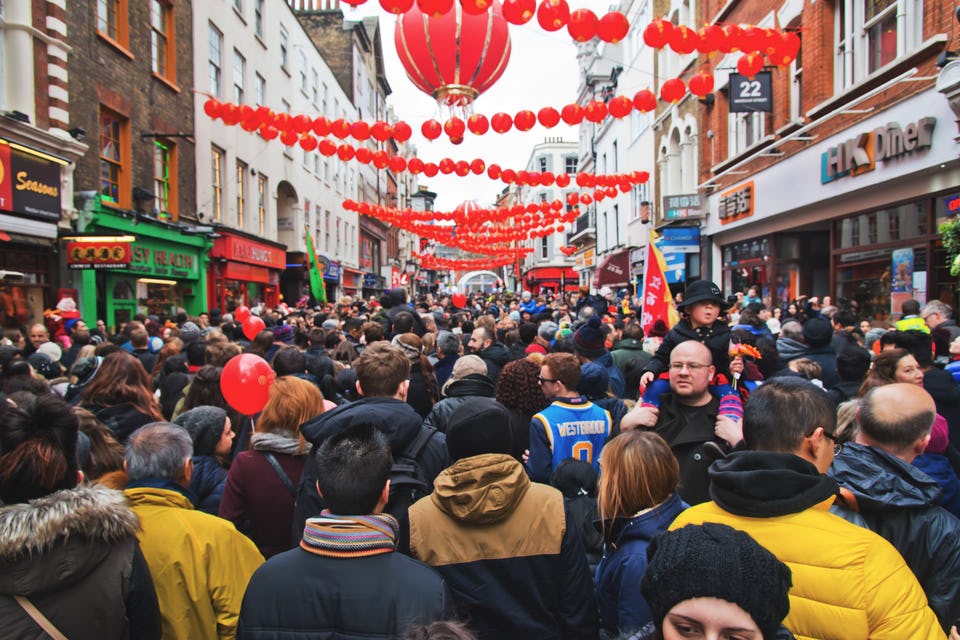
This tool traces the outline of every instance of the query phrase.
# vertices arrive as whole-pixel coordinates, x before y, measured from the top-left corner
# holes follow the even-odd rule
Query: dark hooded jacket
[[[0,509],[0,624],[5,638],[49,638],[14,599],[14,595],[25,596],[66,636],[72,639],[93,638],[115,639],[128,638],[161,638],[161,623],[156,594],[150,574],[137,542],[138,519],[128,506],[122,493],[96,484],[56,492],[24,504],[8,505]]]
[[[729,354],[730,332],[729,326],[719,319],[709,327],[694,329],[688,318],[682,318],[669,331],[658,348],[656,353],[644,367],[644,372],[648,371],[658,376],[669,368],[670,354],[675,347],[683,342],[691,340],[703,343],[711,352],[713,364],[717,372],[727,375],[730,363]]]
[[[624,338],[613,345],[610,353],[615,365],[616,365],[622,373],[631,359],[635,359],[642,365],[646,365],[652,357],[652,355],[643,350],[643,341],[631,338]]]
[[[194,467],[189,488],[197,498],[196,509],[212,515],[217,515],[224,491],[227,475],[227,471],[214,456],[210,455],[193,456]]]
[[[394,456],[398,455],[408,447],[423,427],[421,418],[411,406],[402,401],[388,397],[372,397],[341,405],[310,420],[301,426],[300,432],[312,446],[300,479],[293,522],[292,541],[297,545],[302,536],[304,524],[307,518],[319,515],[325,505],[316,488],[317,476],[315,454],[320,445],[328,438],[360,423],[373,423],[377,425],[385,437]],[[437,432],[427,443],[421,452],[418,461],[430,483],[449,463],[445,434]],[[406,521],[398,517],[401,533],[406,529]],[[406,542],[401,539],[401,546]]]
[[[509,352],[504,344],[500,342],[493,342],[491,345],[476,354],[487,364],[487,374],[494,384],[496,384],[502,368],[511,361]]]
[[[931,606],[944,628],[948,628],[960,615],[960,520],[938,505],[941,493],[939,484],[917,468],[878,448],[859,444],[847,444],[840,454],[836,456],[829,472],[842,486],[852,492],[856,503],[846,505],[861,515],[871,529],[889,541],[902,555],[922,586]]]
[[[954,447],[960,446],[960,387],[950,373],[936,367],[932,367],[924,372],[923,386],[934,400],[937,412],[947,420],[949,429],[949,440]]]
[[[782,361],[785,362],[805,356],[808,348],[805,343],[789,338],[779,337],[776,342],[776,347]]]
[[[692,505],[701,503],[711,499],[708,491],[710,483],[708,470],[714,461],[723,457],[729,446],[714,434],[720,400],[712,396],[709,404],[699,407],[685,407],[673,393],[661,395],[660,413],[654,430],[669,444],[679,463],[680,471],[680,485],[678,491],[685,502]]]
[[[97,405],[82,405],[94,413],[96,417],[112,431],[114,436],[120,443],[125,444],[128,437],[135,431],[146,424],[156,421],[153,417],[140,411],[130,403],[123,403],[109,407],[104,407]]]
[[[494,397],[494,386],[488,377],[482,374],[470,374],[460,379],[450,382],[444,390],[445,398],[436,403],[424,421],[424,426],[435,428],[446,434],[447,425],[452,414],[469,397],[485,397],[490,398]]]

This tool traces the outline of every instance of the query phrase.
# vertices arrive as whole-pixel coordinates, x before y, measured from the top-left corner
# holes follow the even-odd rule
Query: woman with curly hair
[[[81,406],[89,410],[112,431],[119,443],[125,443],[128,436],[138,428],[148,423],[163,420],[159,404],[154,396],[149,376],[140,361],[125,351],[118,351],[105,356],[94,377],[84,389],[81,395],[82,401]]]
[[[529,433],[533,415],[547,407],[551,403],[545,398],[538,382],[541,367],[531,360],[526,358],[508,363],[502,368],[495,390],[495,399],[508,409],[512,436],[512,446],[511,455],[521,462],[524,451],[529,448]]]
[[[323,396],[315,385],[303,379],[291,376],[285,376],[275,380],[269,391],[269,398],[256,423],[256,431],[250,439],[251,450],[240,452],[236,457],[228,473],[219,511],[220,516],[233,522],[241,530],[248,534],[266,558],[291,548],[291,530],[293,523],[296,489],[302,473],[309,447],[299,431],[300,425],[324,411]]]

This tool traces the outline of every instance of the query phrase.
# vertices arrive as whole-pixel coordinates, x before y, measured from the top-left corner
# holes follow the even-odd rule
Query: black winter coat
[[[292,538],[293,544],[299,544],[306,519],[320,514],[325,505],[316,488],[317,473],[315,454],[320,445],[328,438],[358,424],[372,422],[378,425],[386,438],[393,454],[398,455],[406,449],[422,428],[422,418],[405,402],[389,397],[371,397],[342,405],[321,414],[302,425],[300,431],[304,438],[313,445],[300,479],[293,522]],[[418,459],[430,483],[450,463],[444,434],[436,433],[423,449]],[[401,532],[406,530],[405,521],[401,520]],[[405,541],[401,540],[401,549]]]
[[[490,346],[475,354],[482,358],[487,366],[487,376],[496,384],[502,368],[511,361],[510,353],[502,342],[493,342]]]
[[[710,349],[714,366],[718,374],[729,375],[729,353],[730,331],[729,326],[719,320],[710,327],[703,327],[699,329],[694,329],[687,318],[681,318],[666,335],[658,348],[656,353],[644,367],[644,372],[648,371],[658,376],[669,368],[670,354],[674,347],[683,342],[694,340],[702,343]]]
[[[228,470],[219,463],[214,456],[193,456],[194,467],[189,488],[197,499],[196,508],[201,511],[218,516],[219,506],[222,499]]]
[[[694,505],[709,501],[711,497],[709,493],[710,482],[708,469],[715,460],[723,458],[728,445],[714,434],[719,400],[713,396],[709,404],[695,409],[690,416],[686,416],[686,408],[681,405],[674,394],[662,394],[659,418],[654,430],[669,444],[678,461],[680,470],[680,483],[678,491],[683,501],[690,505]]]
[[[485,397],[490,398],[494,397],[494,386],[488,377],[481,374],[471,374],[452,382],[444,390],[446,397],[434,405],[424,421],[424,426],[436,428],[445,434],[450,415],[469,397]]]
[[[917,468],[877,448],[848,442],[840,454],[836,456],[829,472],[841,486],[851,491],[856,498],[856,509],[872,530],[886,539],[899,551],[923,588],[930,605],[945,629],[954,623],[960,614],[960,520],[938,505],[941,489],[938,483]]]
[[[935,401],[937,412],[947,420],[949,428],[949,440],[954,447],[960,447],[960,387],[949,372],[932,367],[924,373],[923,386]]]
[[[422,370],[419,362],[413,362],[411,369],[406,402],[423,418],[427,417],[440,395],[435,376],[431,374],[425,374]]]

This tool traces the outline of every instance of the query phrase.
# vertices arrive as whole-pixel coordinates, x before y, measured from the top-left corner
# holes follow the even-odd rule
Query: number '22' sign
[[[729,112],[772,112],[773,108],[772,101],[771,72],[761,72],[752,78],[738,74],[731,74],[729,79],[730,93]]]

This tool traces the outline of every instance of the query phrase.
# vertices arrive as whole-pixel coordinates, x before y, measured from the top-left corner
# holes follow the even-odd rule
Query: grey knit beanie
[[[173,423],[184,428],[189,434],[194,443],[194,456],[213,455],[222,436],[226,421],[227,415],[226,411],[218,407],[205,405],[194,408],[181,414],[174,419]]]

